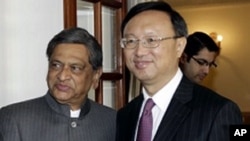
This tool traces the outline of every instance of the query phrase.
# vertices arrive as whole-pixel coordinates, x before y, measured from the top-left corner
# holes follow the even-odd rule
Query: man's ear
[[[187,61],[187,57],[186,53],[183,52],[180,58],[180,61],[182,64],[186,62]]]
[[[98,87],[100,78],[102,74],[102,68],[98,68],[100,69],[96,70],[96,72],[95,72],[92,84],[92,88],[95,89]]]
[[[179,37],[181,38],[177,38],[177,54],[179,58],[181,57],[185,48],[187,41],[185,37]]]

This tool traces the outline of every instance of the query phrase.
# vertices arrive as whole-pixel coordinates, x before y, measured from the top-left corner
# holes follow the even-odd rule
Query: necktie
[[[152,113],[151,111],[154,105],[155,105],[152,99],[150,99],[152,98],[148,99],[144,107],[144,109],[141,117],[139,123],[137,135],[137,141],[151,141],[152,131],[153,120]]]

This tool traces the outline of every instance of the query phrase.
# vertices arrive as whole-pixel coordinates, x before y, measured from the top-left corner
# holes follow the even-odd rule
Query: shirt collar
[[[45,98],[47,102],[51,109],[55,111],[57,113],[63,115],[67,117],[71,117],[70,108],[69,106],[65,104],[61,104],[56,101],[48,91],[47,94],[46,93]],[[90,101],[88,98],[83,102],[81,109],[80,108],[80,113],[79,118],[83,118],[90,110],[91,106]]]
[[[183,74],[180,69],[179,67],[176,73],[172,79],[161,89],[155,94],[154,95],[152,98],[156,106],[157,106],[163,111],[165,111],[167,108],[177,88],[180,83],[180,82],[182,78]],[[143,88],[142,90],[144,98],[144,103],[150,97],[147,93],[145,89]]]

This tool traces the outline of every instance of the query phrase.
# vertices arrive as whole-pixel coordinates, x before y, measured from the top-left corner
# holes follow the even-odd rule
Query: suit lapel
[[[167,140],[171,141],[176,134],[180,126],[184,121],[187,116],[188,116],[192,109],[185,104],[190,101],[192,99],[192,95],[193,83],[190,83],[184,75],[173,97],[165,114],[160,124],[155,137],[154,140],[155,141],[162,141]]]
[[[133,106],[131,113],[128,115],[132,116],[127,118],[131,120],[127,123],[130,124],[129,129],[130,134],[129,132],[129,134],[131,141],[134,140],[135,135],[136,131],[136,127],[139,116],[140,111],[143,100],[143,95],[141,94],[133,101],[132,108]]]

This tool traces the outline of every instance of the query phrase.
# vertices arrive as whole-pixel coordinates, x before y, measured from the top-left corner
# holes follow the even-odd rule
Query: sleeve
[[[243,124],[243,120],[242,115],[240,110],[236,104],[230,101],[223,105],[223,106],[219,111],[216,117],[213,122],[211,130],[211,132],[209,135],[209,141],[230,141],[230,125],[241,124]]]

